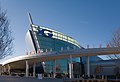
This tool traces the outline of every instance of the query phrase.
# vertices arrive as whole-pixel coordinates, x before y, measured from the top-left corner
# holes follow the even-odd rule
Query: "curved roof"
[[[95,48],[87,49],[73,50],[66,51],[54,52],[50,52],[40,53],[31,55],[27,55],[16,57],[5,61],[5,63],[4,61],[2,65],[4,65],[11,64],[9,65],[13,67],[10,68],[24,68],[25,66],[25,61],[28,60],[29,64],[30,64],[46,61],[56,60],[58,59],[69,58],[71,54],[73,58],[74,57],[88,56],[103,55],[103,54],[105,55],[109,54],[107,55],[112,54],[120,54],[120,47],[115,47],[113,48]]]

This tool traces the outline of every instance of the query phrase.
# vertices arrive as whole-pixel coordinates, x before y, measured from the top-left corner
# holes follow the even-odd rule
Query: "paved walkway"
[[[31,77],[25,78],[27,77],[23,77],[9,76],[0,76],[0,82],[63,82],[63,80],[61,79],[47,78],[41,79],[43,80],[35,78]]]

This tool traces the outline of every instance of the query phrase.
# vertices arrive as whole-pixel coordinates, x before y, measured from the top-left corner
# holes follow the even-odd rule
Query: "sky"
[[[120,0],[0,0],[0,4],[2,8],[3,9],[7,11],[7,15],[10,22],[10,26],[12,30],[12,35],[14,38],[14,43],[13,41],[14,47],[14,54],[6,58],[14,57],[22,55],[25,55],[27,51],[27,47],[25,42],[25,38],[26,32],[30,29],[28,16],[27,13],[30,12],[32,16],[33,22],[33,23],[38,25],[40,26],[44,26],[58,31],[68,35],[72,37],[80,43],[80,45],[86,48],[87,44],[88,45],[92,48],[93,46],[98,47],[101,43],[103,47],[105,47],[107,43],[111,40],[113,32],[114,33],[119,27],[120,29]],[[6,59],[5,57],[4,61]]]

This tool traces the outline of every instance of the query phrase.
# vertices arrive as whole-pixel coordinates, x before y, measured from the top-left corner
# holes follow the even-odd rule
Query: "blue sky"
[[[25,35],[27,31],[29,28],[29,22],[27,14],[27,12],[30,12],[32,14],[33,22],[38,25],[48,27],[55,30],[62,32],[74,38],[75,39],[84,47],[89,44],[92,48],[94,44],[96,48],[97,47],[101,44],[104,46],[109,42],[112,36],[113,32],[120,28],[120,0],[0,0],[1,6],[4,10],[7,10],[7,14],[8,18],[10,21],[10,25],[13,32],[12,34],[14,38],[14,54],[11,56],[10,57],[22,55],[26,54],[27,48],[25,41]]]

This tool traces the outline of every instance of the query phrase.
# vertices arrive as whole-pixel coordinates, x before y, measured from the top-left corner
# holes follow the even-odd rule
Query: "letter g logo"
[[[52,38],[53,34],[52,35],[52,31],[45,29],[41,29],[43,30],[38,30],[38,34],[42,34],[44,36]]]

